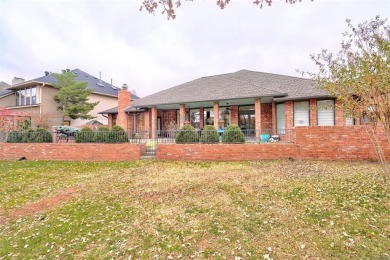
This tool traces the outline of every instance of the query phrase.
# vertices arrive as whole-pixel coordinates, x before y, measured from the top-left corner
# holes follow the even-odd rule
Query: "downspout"
[[[40,107],[39,105],[40,109],[39,109],[40,111],[40,117],[42,114],[42,92],[43,92],[42,90],[45,85],[45,83],[43,83],[39,88],[39,99]]]

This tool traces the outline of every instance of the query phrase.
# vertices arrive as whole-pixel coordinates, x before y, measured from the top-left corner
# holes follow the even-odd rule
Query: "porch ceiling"
[[[223,107],[228,106],[236,105],[240,106],[245,105],[254,105],[255,101],[255,98],[246,98],[242,99],[233,99],[219,100],[219,106]],[[199,102],[185,103],[185,107],[191,109],[204,108],[208,108],[213,107],[213,102],[215,101],[201,101],[203,102]],[[157,109],[165,110],[174,109],[179,109],[180,105],[181,104],[165,104],[161,105],[156,105]],[[262,103],[271,103],[272,101],[272,97],[262,97],[261,100]]]

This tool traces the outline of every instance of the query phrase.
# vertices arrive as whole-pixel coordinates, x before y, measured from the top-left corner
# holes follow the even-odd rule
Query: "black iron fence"
[[[0,142],[21,143],[48,142],[54,142],[99,143],[130,143],[139,144],[144,143],[149,144],[166,143],[164,144],[183,143],[201,143],[205,144],[216,143],[264,143],[275,142],[290,143],[294,142],[294,129],[281,129],[277,130],[263,129],[261,131],[251,130],[232,131],[216,130],[209,131],[203,130],[159,130],[154,132],[149,130],[135,131],[83,131],[64,133],[51,133],[47,131],[43,132],[36,131],[10,132],[0,132]]]

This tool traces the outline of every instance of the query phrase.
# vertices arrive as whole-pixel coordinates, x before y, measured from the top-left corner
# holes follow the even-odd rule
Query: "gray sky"
[[[285,0],[274,0],[273,6],[260,8],[252,4],[253,0],[233,0],[222,12],[216,5],[216,0],[197,0],[193,2],[185,2],[177,11],[177,19],[168,21],[158,10],[154,17],[145,11],[139,12],[142,0],[82,0],[42,1],[0,0],[0,80],[10,83],[13,77],[21,77],[27,80],[43,76],[45,71],[58,72],[65,68],[73,69],[78,68],[97,77],[102,71],[102,79],[109,82],[112,77],[114,85],[119,86],[126,82],[140,97],[204,76],[233,72],[243,69],[296,76],[300,76],[296,69],[315,72],[316,68],[308,55],[318,53],[322,48],[334,51],[338,51],[342,38],[342,32],[347,31],[346,18],[351,18],[354,25],[379,15],[383,18],[390,18],[390,0],[384,0],[324,0],[304,1],[295,5],[285,4]]]

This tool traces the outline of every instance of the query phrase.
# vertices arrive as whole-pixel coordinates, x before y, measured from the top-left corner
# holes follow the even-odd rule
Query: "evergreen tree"
[[[94,102],[92,103],[88,102],[88,96],[94,91],[90,89],[86,89],[88,82],[79,82],[75,80],[76,76],[73,72],[64,71],[60,74],[56,73],[51,74],[58,81],[52,85],[59,89],[59,93],[54,96],[54,100],[58,103],[57,109],[63,112],[63,119],[67,116],[73,119],[91,119],[96,118],[87,114],[100,102]]]

